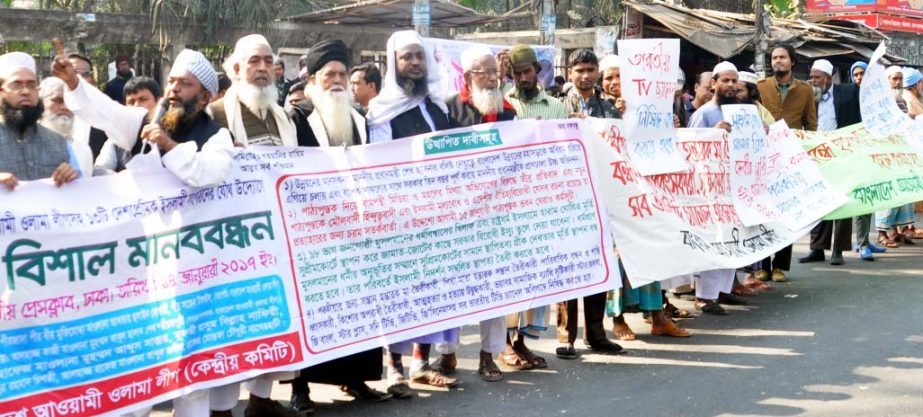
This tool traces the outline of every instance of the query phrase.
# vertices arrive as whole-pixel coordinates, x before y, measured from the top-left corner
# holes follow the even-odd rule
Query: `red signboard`
[[[888,2],[892,1],[897,2],[897,0],[807,0],[805,9],[809,12],[829,13],[852,12],[865,12],[882,10]]]
[[[894,31],[918,33],[923,33],[923,20],[904,17],[875,14],[868,14],[866,15],[853,15],[837,16],[836,20],[844,20],[862,23],[872,28],[879,29],[883,31]]]
[[[923,16],[923,0],[885,0],[886,5],[883,11],[892,14],[918,16]]]

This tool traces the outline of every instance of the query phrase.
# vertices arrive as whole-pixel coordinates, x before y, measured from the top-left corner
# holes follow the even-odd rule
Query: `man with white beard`
[[[353,108],[352,95],[349,89],[349,75],[348,71],[349,61],[348,48],[342,40],[330,40],[314,45],[306,58],[305,70],[308,79],[304,90],[309,102],[295,106],[295,122],[298,127],[298,146],[339,146],[368,144],[366,119]]]
[[[224,68],[232,84],[223,97],[208,104],[215,122],[231,131],[236,146],[296,146],[297,142],[294,125],[282,107],[277,104],[278,90],[274,81],[274,57],[272,49],[265,37],[258,34],[252,34],[243,37],[237,41],[233,53],[225,61]],[[253,378],[244,384],[251,395],[244,413],[245,417],[293,417],[297,415],[294,411],[270,399],[274,380],[290,378],[292,373],[269,373]],[[234,383],[212,389],[210,393],[211,416],[223,417],[232,416],[231,410],[236,406],[239,397],[240,383]]]
[[[314,45],[305,59],[306,63],[307,82],[306,91],[312,102],[296,105],[293,110],[298,133],[300,146],[329,147],[368,144],[366,120],[352,106],[352,97],[349,88],[349,54],[346,44],[339,40],[330,40]],[[291,408],[301,413],[310,413],[315,407],[310,398],[309,383],[339,385],[344,393],[363,401],[380,402],[392,398],[391,394],[380,392],[368,386],[365,382],[380,380],[382,373],[382,348],[376,348],[302,369],[300,375],[292,382]]]
[[[499,76],[498,63],[489,47],[476,45],[465,50],[460,57],[464,73],[464,87],[460,93],[447,99],[446,104],[450,115],[461,126],[472,126],[484,123],[515,120],[516,113],[511,104],[506,101],[499,87]],[[501,381],[504,376],[492,357],[503,352],[506,346],[506,316],[491,318],[480,323],[481,343],[480,358],[478,372],[482,380],[489,382]],[[459,344],[450,343],[437,344],[437,350],[443,355],[438,364],[458,362],[454,355]]]
[[[93,154],[88,143],[74,140],[75,126],[75,116],[64,103],[64,91],[66,84],[57,77],[49,77],[42,81],[39,88],[39,96],[45,108],[45,112],[39,122],[44,126],[61,134],[67,139],[73,150],[79,166],[75,167],[81,172],[84,178],[93,176]],[[89,125],[83,124],[84,129],[89,130]]]
[[[224,68],[232,83],[224,97],[210,104],[209,108],[216,122],[232,132],[236,146],[258,145],[267,146],[296,146],[296,135],[294,126],[283,108],[278,105],[278,90],[274,81],[274,59],[273,50],[264,36],[256,34],[251,34],[239,39],[231,56],[227,58]]]

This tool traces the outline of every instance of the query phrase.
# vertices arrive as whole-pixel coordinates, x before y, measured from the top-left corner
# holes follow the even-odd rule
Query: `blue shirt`
[[[714,128],[719,123],[724,120],[723,113],[718,105],[714,101],[710,101],[694,112],[688,126],[690,128]]]

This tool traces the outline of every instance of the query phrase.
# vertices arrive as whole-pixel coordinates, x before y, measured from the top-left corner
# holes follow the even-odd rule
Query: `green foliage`
[[[795,19],[803,12],[803,4],[798,0],[765,0],[765,7],[770,16],[774,18]]]

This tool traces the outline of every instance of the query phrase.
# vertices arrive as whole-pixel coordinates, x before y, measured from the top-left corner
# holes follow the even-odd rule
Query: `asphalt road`
[[[681,322],[695,336],[683,340],[651,335],[638,314],[627,316],[639,339],[634,342],[619,342],[631,352],[621,357],[585,353],[574,362],[555,359],[553,329],[540,341],[530,343],[530,347],[549,361],[548,370],[506,372],[503,382],[485,383],[477,377],[478,326],[464,328],[459,363],[460,388],[451,390],[418,387],[416,398],[368,405],[341,394],[335,386],[312,385],[312,397],[317,403],[316,416],[400,417],[405,416],[666,416],[923,416],[923,323],[920,304],[923,288],[923,240],[916,247],[903,247],[879,256],[876,262],[862,262],[852,253],[846,255],[846,265],[833,267],[827,263],[797,264],[797,258],[807,254],[806,239],[795,246],[795,260],[789,283],[774,284],[774,289],[749,299],[751,306],[729,308],[728,317],[705,316]],[[276,386],[273,397],[287,402],[289,386]],[[164,404],[154,416],[169,416],[169,406]],[[692,302],[676,301],[677,306],[692,310]],[[245,401],[241,401],[234,414],[242,417]],[[385,382],[374,382],[370,385],[384,391]]]

